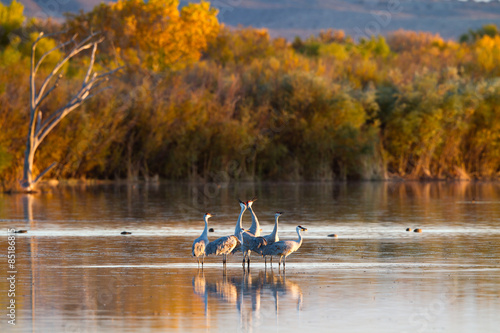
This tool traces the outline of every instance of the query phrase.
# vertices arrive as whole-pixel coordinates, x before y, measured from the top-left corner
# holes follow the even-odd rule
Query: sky
[[[236,27],[240,25],[268,29],[273,37],[281,36],[291,40],[297,35],[304,38],[330,28],[343,30],[348,34],[356,38],[380,34],[384,35],[400,29],[422,31],[440,34],[444,38],[455,39],[470,29],[475,29],[490,23],[500,25],[500,1],[483,2],[451,0],[436,1],[428,0],[289,0],[214,0],[211,4],[219,10],[219,20],[228,26]],[[90,10],[100,2],[99,0],[20,0],[25,6],[26,16],[61,18],[64,12],[76,12],[82,9],[86,11]],[[185,5],[187,1],[181,0],[181,5]]]

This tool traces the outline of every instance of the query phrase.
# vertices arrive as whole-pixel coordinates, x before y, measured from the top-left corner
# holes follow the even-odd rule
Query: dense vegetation
[[[27,21],[22,15],[22,6],[16,2],[0,8],[0,176],[4,186],[20,178],[29,112],[29,46],[40,32],[67,31],[40,44],[40,54],[76,33],[83,37],[91,31],[102,31],[108,39],[99,47],[99,64],[104,69],[124,64],[125,68],[111,83],[112,89],[105,90],[64,120],[40,147],[35,163],[41,170],[55,160],[60,164],[51,172],[53,177],[114,179],[158,176],[168,179],[202,179],[220,181],[235,179],[309,180],[406,178],[411,179],[493,179],[499,176],[500,164],[500,38],[494,25],[464,34],[460,42],[444,40],[437,35],[399,30],[387,37],[375,36],[368,40],[354,41],[340,31],[325,31],[306,40],[296,39],[292,44],[281,38],[271,39],[265,30],[248,28],[228,29],[218,24],[215,11],[205,2],[178,9],[178,0],[122,0],[114,4],[100,5],[91,12],[67,16],[63,26],[50,21]],[[59,107],[84,76],[86,57],[81,57],[64,68],[64,79],[43,108],[48,114]],[[45,72],[58,60],[56,54],[46,60]]]

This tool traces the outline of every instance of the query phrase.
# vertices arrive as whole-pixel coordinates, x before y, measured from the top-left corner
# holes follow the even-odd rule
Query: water
[[[183,184],[137,184],[63,187],[35,195],[0,195],[0,332],[154,332],[177,331],[296,331],[300,329],[349,332],[499,332],[500,320],[500,185],[493,183],[381,183],[312,183],[244,184],[225,186]],[[280,238],[296,239],[295,225],[308,227],[302,247],[288,258],[285,272],[280,271],[275,263],[265,269],[263,260],[253,254],[250,272],[243,272],[240,255],[230,257],[226,272],[222,268],[221,258],[207,258],[202,272],[190,255],[191,243],[203,230],[203,213],[212,212],[210,240],[232,233],[239,210],[237,198],[248,199],[254,196],[259,198],[254,207],[265,235],[272,230],[274,211],[285,211],[280,220]],[[16,276],[15,288],[16,326],[8,325],[9,285],[7,279],[7,228],[27,229],[27,234],[15,234]],[[423,233],[405,232],[407,227],[422,228]],[[242,222],[248,228],[251,217],[247,211]],[[338,234],[338,238],[326,237],[332,233]],[[133,234],[120,235],[125,229]]]

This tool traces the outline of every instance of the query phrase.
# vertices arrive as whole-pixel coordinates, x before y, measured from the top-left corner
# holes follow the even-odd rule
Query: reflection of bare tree
[[[32,330],[35,331],[35,323],[36,315],[35,317],[36,301],[36,287],[37,283],[36,276],[37,276],[36,269],[37,266],[35,260],[36,260],[37,246],[37,241],[35,237],[29,237],[30,247],[31,276],[31,310],[32,326]],[[22,196],[24,218],[26,222],[26,226],[31,230],[34,230],[35,221],[33,218],[33,208],[34,194],[26,194]]]
[[[252,328],[260,325],[265,317],[273,316],[278,321],[280,301],[285,301],[287,305],[292,301],[297,303],[297,311],[301,311],[303,296],[301,288],[297,283],[287,280],[285,275],[280,274],[276,275],[271,271],[260,271],[257,276],[245,271],[243,275],[228,278],[225,274],[222,277],[212,281],[206,279],[203,271],[199,272],[193,278],[192,284],[194,293],[203,299],[205,306],[205,314],[208,323],[209,311],[209,299],[226,303],[235,304],[239,314],[241,328],[245,331],[252,331]],[[275,312],[271,310],[272,299],[274,299],[274,306]]]

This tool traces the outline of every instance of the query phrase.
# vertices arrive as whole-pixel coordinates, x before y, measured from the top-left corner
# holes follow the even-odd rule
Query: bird
[[[238,236],[241,232],[243,241],[244,239],[245,246],[242,244],[237,245],[232,251],[232,255],[233,254],[238,251],[243,251],[243,267],[247,258],[248,258],[248,266],[250,263],[250,251],[256,251],[262,246],[267,244],[266,240],[261,237],[255,237],[255,235],[248,230],[244,230],[242,226],[242,217],[245,211],[249,207],[249,202],[253,202],[255,199],[250,201],[244,202],[240,200],[239,201],[241,209],[240,214],[237,221],[235,229],[234,236]],[[256,222],[256,226],[260,231],[260,225],[258,225],[258,219]],[[254,226],[254,224],[251,225]]]
[[[286,259],[290,254],[298,250],[302,244],[302,238],[301,231],[306,231],[308,230],[300,225],[296,227],[296,231],[298,235],[298,240],[289,240],[279,241],[269,245],[262,249],[262,255],[265,256],[270,255],[280,256],[279,267],[282,261],[283,257],[285,258],[283,262],[283,269],[285,269]]]
[[[278,221],[279,217],[284,213],[282,212],[276,212],[275,215],[275,223],[273,231],[268,235],[263,236],[263,237],[267,242],[267,246],[274,243],[279,241],[278,230]],[[259,253],[262,254],[262,252],[265,247],[263,247],[259,249]],[[265,262],[265,266],[267,263],[267,256],[264,256]],[[271,257],[271,265],[272,263],[272,255]]]
[[[234,234],[234,235],[238,237],[238,236],[242,230],[244,230],[242,226],[242,217],[247,208],[247,203],[244,202],[238,199],[241,209],[239,216],[237,220],[235,229]],[[236,252],[241,251],[241,245],[242,244],[238,245],[233,249],[232,254],[233,254]]]
[[[241,250],[243,254],[243,260],[242,264],[245,265],[246,260],[249,268],[250,265],[250,254],[252,250],[260,255],[259,249],[267,245],[266,239],[262,237],[256,237],[249,232],[250,231],[245,231],[242,235],[242,239],[243,241],[241,245]]]
[[[261,230],[259,222],[257,217],[252,207],[253,203],[254,202],[258,199],[255,198],[254,199],[247,201],[247,206],[251,214],[252,220],[252,224],[250,228],[248,229],[249,233],[253,234],[255,237],[259,237],[261,233]]]
[[[242,236],[243,230],[241,230],[238,237],[234,235],[224,236],[217,239],[209,243],[206,247],[205,252],[207,256],[214,254],[218,256],[221,255],[223,256],[223,266],[226,266],[227,259],[227,255],[232,253],[233,249],[238,245],[242,245]]]
[[[198,267],[199,267],[200,261],[200,256],[201,258],[201,264],[203,268],[206,247],[209,243],[207,232],[208,230],[208,219],[212,216],[209,212],[204,215],[205,226],[204,230],[200,236],[194,240],[192,247],[192,255],[197,258],[198,263]]]
[[[259,222],[252,208],[253,202],[257,200],[255,197],[254,199],[247,201],[246,204],[251,213],[252,217],[252,224],[249,230],[244,233],[243,236],[245,243],[245,245],[241,247],[243,254],[243,267],[245,264],[245,260],[246,260],[249,268],[250,262],[250,255],[251,251],[253,251],[260,254],[259,249],[266,245],[267,245],[267,241],[262,237],[260,237],[261,230]]]

